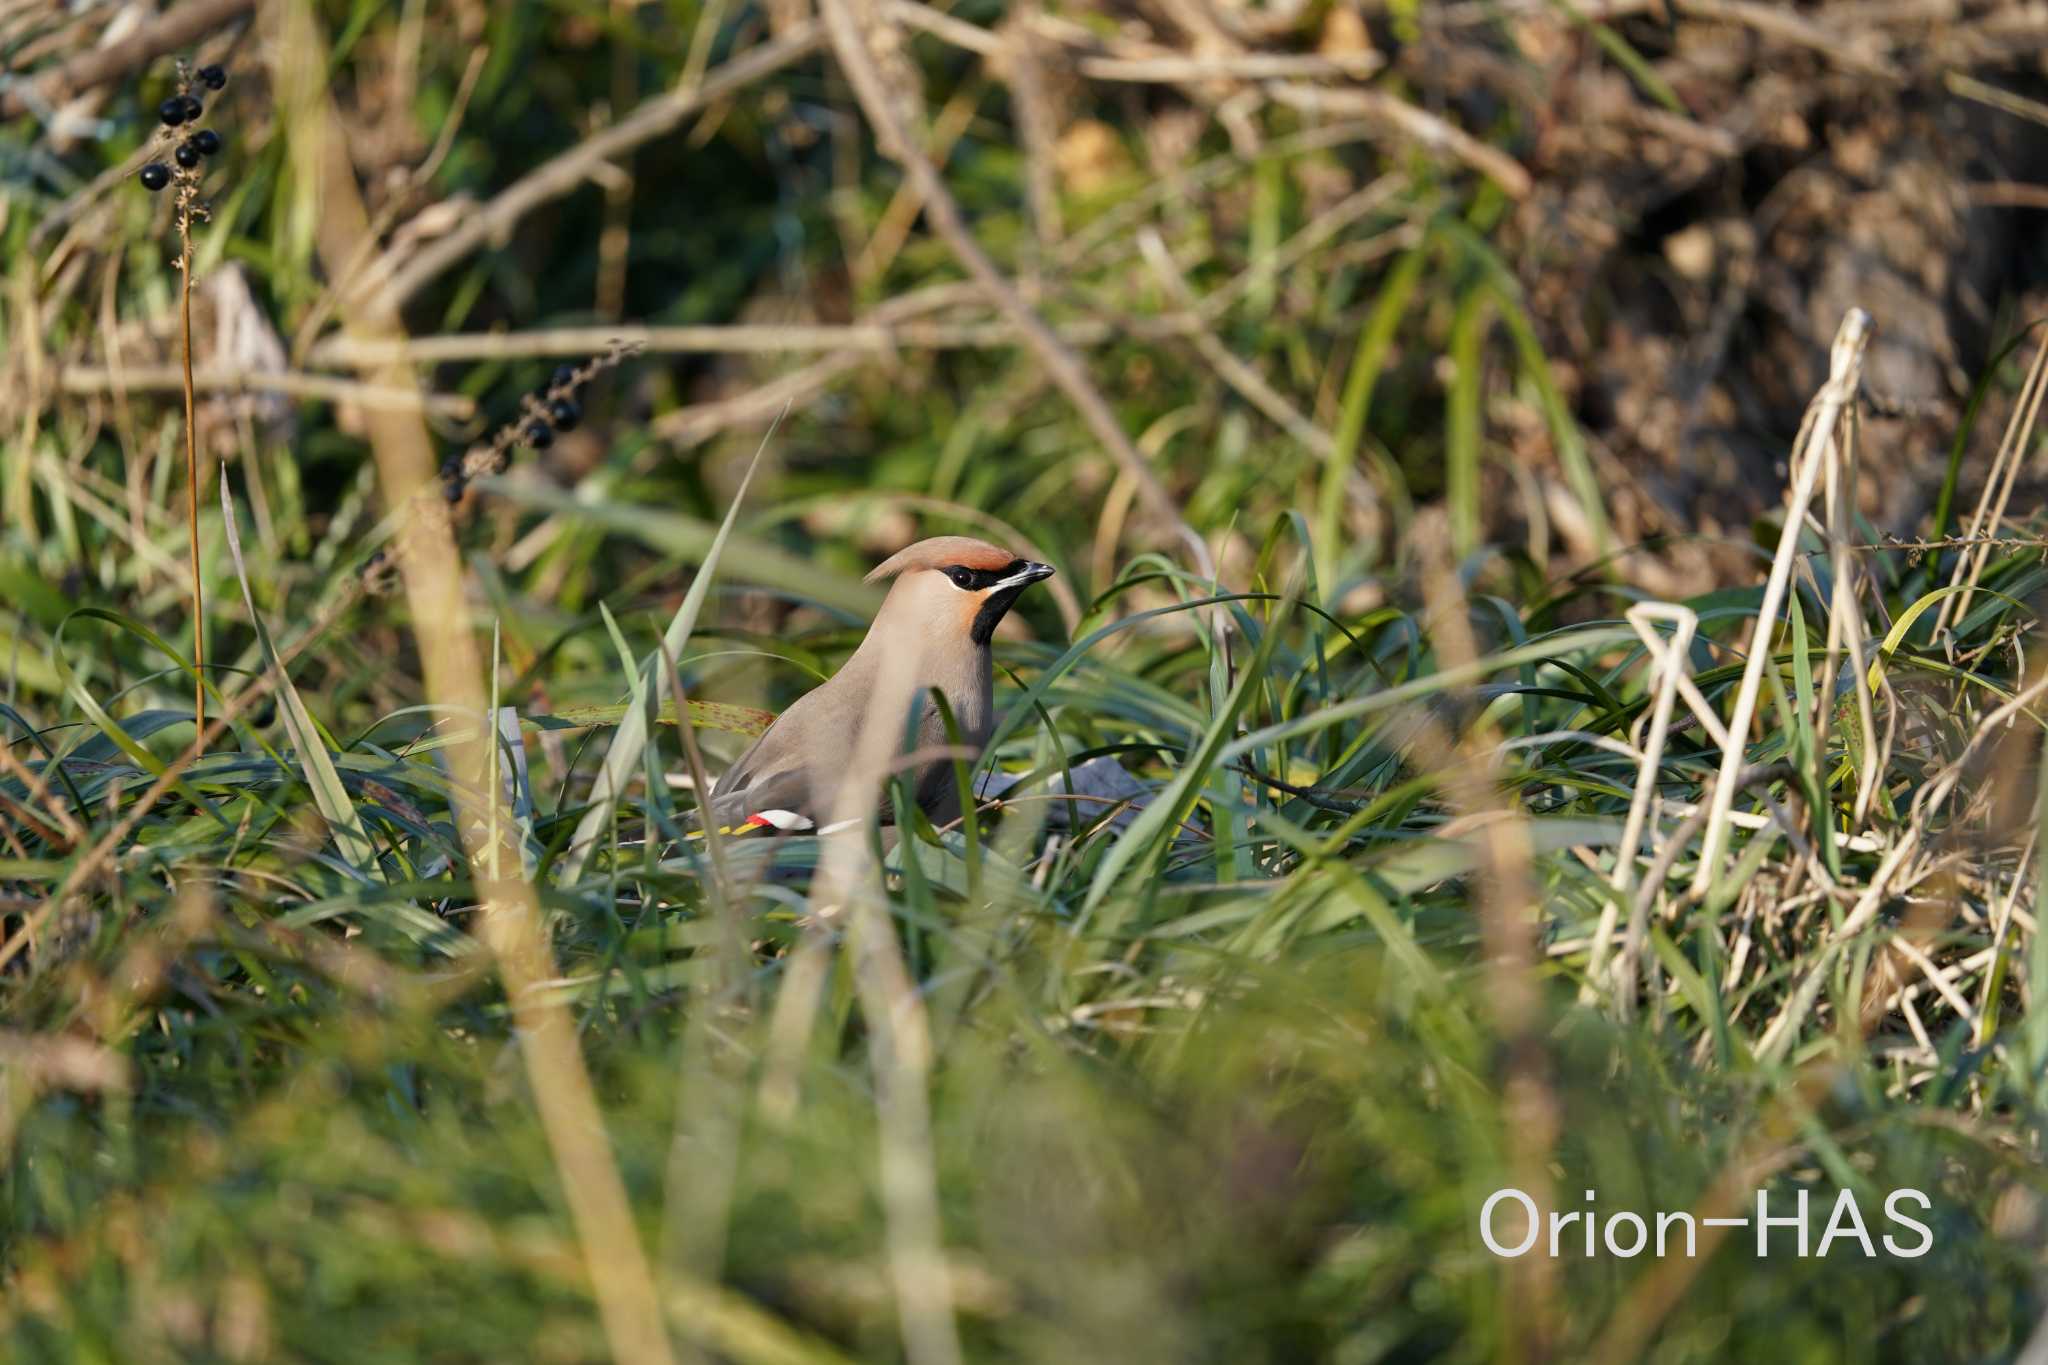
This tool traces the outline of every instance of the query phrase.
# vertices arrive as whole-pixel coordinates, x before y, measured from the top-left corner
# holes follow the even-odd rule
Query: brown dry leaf
[[[1667,237],[1663,244],[1663,252],[1668,262],[1682,277],[1695,282],[1707,280],[1713,273],[1716,255],[1714,231],[1708,223],[1696,223]]]
[[[1327,57],[1338,58],[1370,54],[1375,51],[1369,30],[1362,16],[1356,9],[1346,5],[1332,7],[1324,21],[1317,48],[1318,53]]]
[[[1057,142],[1055,160],[1059,175],[1070,192],[1084,196],[1104,188],[1128,168],[1128,159],[1116,132],[1108,125],[1097,120],[1081,119],[1070,126]]]
[[[1547,66],[1565,53],[1565,34],[1562,26],[1547,15],[1533,15],[1516,20],[1510,27],[1514,44],[1526,60],[1538,66]]]

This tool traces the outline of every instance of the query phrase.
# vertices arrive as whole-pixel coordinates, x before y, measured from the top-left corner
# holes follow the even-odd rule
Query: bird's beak
[[[1019,571],[991,585],[989,592],[1001,592],[1014,589],[1019,589],[1037,581],[1053,576],[1055,571],[1050,565],[1034,562],[1026,562]]]

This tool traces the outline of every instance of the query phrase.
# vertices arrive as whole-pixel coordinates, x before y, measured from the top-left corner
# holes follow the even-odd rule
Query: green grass
[[[536,889],[554,973],[518,1003],[565,1012],[603,1117],[570,1146],[613,1154],[677,1344],[742,1362],[912,1359],[898,1298],[920,1190],[934,1194],[947,1311],[969,1360],[1984,1360],[2015,1356],[2041,1316],[2048,1017],[2031,1010],[2048,945],[2035,931],[2040,712],[1984,722],[2035,677],[2039,545],[2013,537],[1944,639],[1928,633],[1956,552],[1864,551],[1863,635],[1885,649],[1876,721],[1895,732],[1872,811],[1856,820],[1858,733],[1830,689],[1831,565],[1810,537],[1770,649],[1738,814],[1781,810],[1795,835],[1740,825],[1728,864],[1691,900],[1700,831],[1671,809],[1653,821],[1637,879],[1654,874],[1637,990],[1587,983],[1652,682],[1624,610],[1643,597],[1602,559],[1562,576],[1519,546],[1500,417],[1550,441],[1557,478],[1607,544],[1592,464],[1492,240],[1500,205],[1403,157],[1417,181],[1348,240],[1413,226],[1415,244],[1363,268],[1308,260],[1251,289],[1215,330],[1335,436],[1324,458],[1250,413],[1173,341],[1126,336],[1088,352],[1089,367],[1225,567],[1221,585],[1190,575],[1169,533],[1124,518],[1112,469],[1028,361],[1004,349],[917,355],[855,371],[779,429],[743,502],[735,494],[758,431],[678,450],[650,434],[690,394],[667,358],[631,362],[594,394],[575,455],[484,481],[457,530],[489,693],[518,716],[492,848]],[[200,499],[210,686],[238,711],[225,738],[179,771],[192,737],[177,395],[133,393],[121,414],[71,393],[0,404],[0,1302],[0,1355],[29,1360],[588,1361],[612,1355],[548,1093],[512,1020],[448,761],[487,718],[448,711],[423,685],[419,641],[451,627],[356,586],[388,531],[359,414],[296,402],[293,427],[223,424],[228,496]],[[960,828],[912,830],[846,915],[814,919],[818,840],[705,848],[688,838],[692,734],[712,771],[853,649],[873,602],[858,574],[916,528],[1035,541],[1073,596],[1030,595],[998,650],[1001,729],[985,764],[1026,780]],[[633,315],[712,323],[835,248],[821,197],[752,99],[739,100],[692,172],[725,192],[689,233],[637,203]],[[1532,1180],[1560,1211],[1689,1211],[1718,1187],[1813,1203],[1816,1241],[1840,1190],[1855,1191],[1877,1237],[1885,1192],[1924,1190],[1934,1245],[1925,1257],[1756,1255],[1747,1229],[1701,1258],[1496,1260],[1478,1237],[1487,1195]],[[172,283],[141,192],[121,187],[90,244],[93,289],[27,248],[50,196],[7,218],[6,342],[51,358],[99,355],[102,286],[123,318],[161,315]],[[551,39],[610,10],[493,11],[491,57],[438,189],[489,193],[611,73]],[[283,141],[251,106],[199,265],[243,264],[288,337],[325,295]],[[590,298],[596,193],[429,291],[416,326],[471,331],[581,317]],[[1212,290],[1312,216],[1295,183],[1250,163],[1216,170],[1217,227],[1162,214]],[[1748,656],[1773,529],[1749,581],[1697,596],[1696,683],[1724,717]],[[948,168],[983,237],[1008,257],[1025,237],[1014,155],[974,134]],[[1059,318],[1146,308],[1125,226],[1046,300]],[[551,366],[493,360],[429,373],[485,413],[439,441],[457,453]],[[1137,818],[1052,796],[1056,776],[1109,755],[1147,791]],[[1703,803],[1721,751],[1694,729],[1673,735],[1656,777],[1665,803]],[[322,7],[346,92],[395,22],[371,5]],[[570,851],[636,704],[652,716],[586,860]],[[893,944],[932,1057],[920,1068],[875,1005]],[[1837,930],[1909,831],[1924,853],[1859,932]],[[914,236],[880,287],[895,293],[950,276],[934,245]],[[418,101],[441,111],[461,74],[438,18]],[[840,207],[873,224],[894,182],[869,165]],[[647,89],[684,51],[666,23],[643,35]],[[1774,1050],[1761,1039],[1808,978],[1817,986]],[[1501,967],[1486,945],[1529,929],[1533,959]],[[1118,211],[1076,198],[1073,241]],[[1287,154],[1298,169],[1350,166],[1326,148]],[[1894,943],[1950,971],[1935,991]],[[680,731],[665,636],[693,724]],[[786,84],[821,100],[815,63]],[[2003,353],[1985,391],[2016,384]]]
[[[936,1030],[936,1168],[965,1341],[976,1356],[1064,1359],[1090,1351],[1293,1359],[1511,1352],[1519,1323],[1501,1314],[1502,1268],[1476,1245],[1476,1208],[1514,1164],[1472,901],[1473,846],[1432,835],[1448,816],[1438,784],[1403,757],[1400,735],[1446,688],[1423,619],[1402,610],[1331,618],[1270,597],[1230,597],[1231,659],[1190,608],[1159,607],[1052,645],[1006,645],[1008,718],[995,763],[1040,774],[1110,751],[1161,793],[1138,823],[1046,837],[1028,800],[981,819],[982,846],[931,830],[895,858],[888,907]],[[362,728],[336,724],[313,693],[312,723],[348,741],[298,746],[282,717],[195,763],[10,971],[9,1335],[23,1358],[231,1355],[238,1330],[291,1357],[425,1359],[602,1355],[579,1257],[474,918],[427,714],[403,710]],[[835,958],[793,1117],[774,1122],[754,1102],[770,1015],[803,905],[800,881],[742,894],[749,965],[719,1032],[737,1074],[723,1085],[682,1065],[711,937],[704,865],[673,840],[688,801],[659,783],[629,790],[614,831],[580,880],[558,876],[594,770],[578,743],[529,744],[532,858],[571,1009],[649,1245],[679,1201],[694,1212],[675,1262],[846,1356],[895,1351],[864,1027],[845,958]],[[1776,1152],[1772,1191],[1921,1188],[1935,1200],[1936,1250],[1922,1261],[1756,1260],[1744,1244],[1709,1259],[1658,1338],[1669,1359],[1748,1356],[1773,1344],[1816,1359],[2008,1351],[2031,1312],[2034,1253],[2023,1235],[2041,1181],[2025,1146],[2037,1100],[2028,1013],[2011,991],[1990,1048],[1932,997],[1919,1004],[1937,1052],[1924,1060],[1894,1020],[1867,1042],[1840,1021],[1891,921],[1846,951],[1792,1056],[1840,1071]],[[1498,785],[1527,821],[1549,1006],[1543,1044],[1562,1122],[1554,1166],[1563,1208],[1686,1209],[1790,1095],[1799,1070],[1752,1061],[1757,1034],[1827,923],[1821,909],[1762,926],[1750,969],[1722,992],[1732,916],[1676,907],[1653,931],[1664,984],[1631,1030],[1569,1006],[1632,772],[1581,738],[1513,748]],[[89,842],[110,828],[180,744],[178,658],[130,617],[64,618],[50,645],[109,676],[11,706],[22,749]],[[1493,653],[1473,702],[1505,737],[1622,732],[1641,703],[1639,649],[1597,616],[1562,626],[1542,610],[1473,613]],[[1954,678],[1916,672],[1906,647],[1888,667],[1903,702],[1958,733],[2010,679],[1991,659]],[[1566,1259],[1558,1341],[1581,1351],[1630,1293],[1636,1264]],[[5,881],[24,909],[68,880],[80,852],[16,819]],[[1968,870],[1953,893],[1981,912],[2024,867],[1962,815],[1947,838]],[[307,783],[328,769],[374,852],[352,858]],[[104,1056],[126,1083],[74,1082],[54,1059],[63,1041]],[[830,661],[852,636],[823,613],[787,643]],[[1988,928],[1953,921],[1931,941],[1946,961],[1990,943]],[[1924,750],[1894,758],[1895,807],[1939,765]],[[1667,764],[1667,794],[1697,789],[1707,765],[1681,751]],[[655,727],[650,771],[682,768],[673,728]],[[617,658],[585,666],[588,691],[623,690]],[[724,1340],[703,1306],[676,1318],[682,1337]],[[677,1133],[727,1133],[725,1149],[678,1156]],[[718,694],[718,662],[684,666],[695,694]],[[1759,879],[1790,875],[1783,845],[1764,841]],[[1245,777],[1245,769],[1323,788],[1293,797]],[[1979,625],[1985,641],[2024,623],[2008,605]],[[1842,883],[1867,881],[1875,857],[1844,853]],[[1089,604],[1089,622],[1110,617],[1132,586]],[[1756,756],[1786,752],[1790,733],[1766,727]],[[1726,668],[1701,672],[1710,698],[1733,682]],[[781,858],[800,870],[812,841],[791,840]],[[1743,624],[1733,601],[1713,632]]]

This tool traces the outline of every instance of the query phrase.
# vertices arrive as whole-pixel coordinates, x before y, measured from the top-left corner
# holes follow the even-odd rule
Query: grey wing
[[[809,783],[803,773],[791,769],[768,774],[729,790],[724,789],[723,778],[714,791],[710,804],[715,826],[730,833],[751,821],[767,824],[785,832],[806,832],[815,828],[819,815],[812,808]]]
[[[801,766],[776,762],[783,756],[767,743],[776,731],[773,725],[713,784],[710,805],[716,827],[731,830],[767,812],[769,821],[775,828],[813,828],[823,815],[815,806],[810,778]],[[772,813],[786,813],[795,820],[783,822]]]

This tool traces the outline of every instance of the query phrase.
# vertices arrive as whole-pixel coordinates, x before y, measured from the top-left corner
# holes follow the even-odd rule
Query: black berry
[[[186,122],[195,122],[203,112],[203,104],[199,98],[188,93],[180,96]]]
[[[581,413],[580,406],[571,399],[558,399],[549,404],[549,413],[552,423],[558,430],[566,432],[574,429],[580,420]]]
[[[186,169],[197,167],[202,157],[194,139],[189,138],[175,147],[174,156],[179,166]]]
[[[447,480],[444,489],[444,494],[447,501],[452,504],[458,502],[462,499],[465,490],[463,482],[458,478]]]
[[[175,127],[185,122],[187,117],[182,96],[174,96],[163,101],[158,110],[160,119],[164,126]]]
[[[153,193],[160,191],[167,186],[171,178],[170,170],[161,163],[151,162],[141,169],[139,179],[144,188]]]
[[[197,74],[198,78],[209,88],[217,91],[224,88],[227,79],[225,71],[220,65],[213,64],[200,68]]]
[[[222,148],[222,139],[213,129],[202,129],[192,135],[191,142],[202,156],[212,157]]]
[[[526,427],[523,434],[527,443],[537,450],[545,450],[554,443],[554,431],[550,426],[540,421],[534,421]]]
[[[576,373],[573,367],[566,365],[561,365],[554,371],[549,384],[550,389],[564,389],[570,387],[575,381]]]

